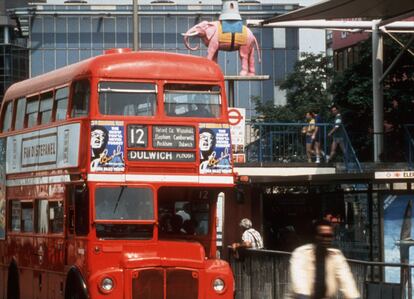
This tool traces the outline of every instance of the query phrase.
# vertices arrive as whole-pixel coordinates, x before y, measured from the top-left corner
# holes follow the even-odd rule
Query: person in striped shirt
[[[263,241],[263,240],[259,232],[253,228],[252,227],[252,223],[250,219],[246,218],[245,218],[240,221],[240,226],[243,230],[243,232],[240,243],[234,243],[232,244],[232,248],[234,252],[236,257],[238,257],[238,250],[242,248],[262,249],[264,248]]]

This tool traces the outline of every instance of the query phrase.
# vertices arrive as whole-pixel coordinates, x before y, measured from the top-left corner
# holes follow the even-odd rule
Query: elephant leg
[[[216,51],[214,55],[212,60],[216,62],[217,64],[218,62],[218,55],[219,51]]]
[[[248,76],[254,76],[255,74],[255,50],[253,46],[252,46],[250,50],[248,62],[249,62],[249,67]]]
[[[241,67],[240,76],[246,76],[248,73],[248,56],[247,47],[240,47],[239,52],[239,54],[241,62]]]
[[[218,54],[219,46],[218,42],[214,41],[216,40],[211,40],[208,46],[207,53],[207,57],[209,60],[213,60],[213,61],[217,62],[217,58]]]

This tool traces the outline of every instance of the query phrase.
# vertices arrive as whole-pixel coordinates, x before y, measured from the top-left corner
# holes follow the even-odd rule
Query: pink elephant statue
[[[255,37],[249,28],[244,26],[247,33],[244,45],[236,42],[230,43],[232,42],[220,42],[219,35],[220,21],[206,22],[208,21],[202,21],[191,28],[185,33],[183,33],[185,46],[190,50],[195,51],[199,49],[199,46],[191,47],[189,40],[189,37],[198,36],[208,48],[208,53],[207,58],[216,62],[217,62],[218,52],[219,50],[230,51],[239,50],[242,68],[240,72],[240,76],[251,76],[255,75],[255,60],[254,53],[255,51],[254,46],[256,46],[258,52],[259,62],[261,62],[261,58],[259,46]]]

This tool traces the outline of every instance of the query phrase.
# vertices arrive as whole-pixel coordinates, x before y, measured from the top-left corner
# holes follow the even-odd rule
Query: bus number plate
[[[143,125],[128,125],[128,147],[133,148],[134,148],[138,147],[143,148],[147,147],[148,143],[148,130],[147,126]]]

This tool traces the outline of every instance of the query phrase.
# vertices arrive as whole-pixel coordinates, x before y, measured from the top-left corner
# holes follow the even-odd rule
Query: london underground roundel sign
[[[234,126],[239,124],[242,121],[243,117],[239,111],[239,110],[232,108],[228,110],[229,123]]]

